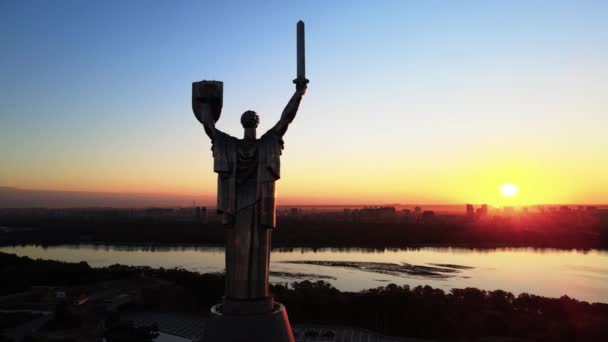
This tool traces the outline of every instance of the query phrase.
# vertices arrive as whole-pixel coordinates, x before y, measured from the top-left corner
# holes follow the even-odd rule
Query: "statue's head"
[[[249,110],[245,112],[244,112],[241,117],[241,123],[244,128],[257,128],[257,127],[259,123],[259,117],[257,113],[253,111]]]

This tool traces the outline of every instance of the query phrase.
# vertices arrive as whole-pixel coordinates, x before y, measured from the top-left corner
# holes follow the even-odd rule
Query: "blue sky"
[[[240,136],[239,114],[250,108],[261,113],[261,130],[273,126],[294,89],[291,81],[295,76],[295,24],[300,18],[306,22],[308,78],[311,86],[296,121],[286,137],[287,197],[314,199],[313,193],[342,194],[400,201],[415,198],[447,202],[486,196],[457,185],[471,183],[467,177],[454,183],[444,180],[452,175],[476,174],[514,167],[513,173],[541,174],[552,167],[565,171],[553,181],[569,188],[569,192],[553,194],[561,199],[602,198],[597,189],[608,190],[608,161],[598,161],[606,147],[608,71],[608,3],[598,1],[267,1],[0,1],[0,130],[1,156],[0,185],[68,190],[214,192],[208,141],[190,111],[190,82],[213,78],[224,81],[224,112],[218,126],[229,133]],[[380,177],[402,184],[392,191],[387,183],[369,184],[386,190],[346,189],[350,184],[366,183],[370,172],[380,172]],[[572,182],[571,177],[599,179],[595,190],[588,184]],[[341,183],[339,175],[351,171],[356,175]],[[456,195],[442,196],[447,186]],[[496,165],[496,154],[504,156]]]

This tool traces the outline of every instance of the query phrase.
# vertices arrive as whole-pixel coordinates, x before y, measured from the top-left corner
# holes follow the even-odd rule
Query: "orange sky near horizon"
[[[410,203],[452,204],[469,203],[487,203],[493,206],[576,203],[587,204],[599,204],[606,203],[607,186],[596,180],[607,178],[599,169],[595,171],[588,170],[585,177],[577,176],[577,165],[556,167],[543,158],[522,157],[513,161],[499,153],[492,158],[476,160],[471,156],[455,157],[445,160],[419,159],[401,160],[377,154],[341,156],[338,161],[311,162],[308,158],[311,154],[304,151],[292,151],[287,148],[282,159],[282,179],[278,181],[277,190],[280,205],[299,204],[357,204]],[[206,136],[199,135],[201,155],[189,161],[186,155],[182,161],[152,162],[144,157],[137,163],[107,163],[105,168],[98,168],[99,163],[92,164],[69,162],[57,171],[51,167],[39,175],[26,172],[17,172],[12,175],[9,185],[27,189],[129,193],[163,193],[186,196],[215,198],[216,174],[212,172],[212,157]],[[504,183],[514,183],[520,190],[515,197],[505,197],[499,190]]]

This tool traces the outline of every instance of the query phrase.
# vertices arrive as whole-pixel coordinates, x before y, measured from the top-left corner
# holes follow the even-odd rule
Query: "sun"
[[[519,191],[518,187],[514,184],[510,183],[506,183],[502,185],[500,189],[501,194],[508,197],[512,197],[516,195]]]

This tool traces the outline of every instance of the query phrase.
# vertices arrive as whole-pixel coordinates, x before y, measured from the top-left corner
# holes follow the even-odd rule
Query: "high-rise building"
[[[207,222],[207,212],[206,207],[197,206],[195,212],[196,210],[196,216],[197,220],[203,224],[206,224]]]
[[[367,207],[359,210],[359,216],[361,219],[374,221],[378,220],[383,221],[391,220],[395,220],[397,216],[395,207]]]
[[[467,217],[472,218],[474,218],[475,214],[475,209],[473,205],[471,204],[466,204],[466,213]]]
[[[434,211],[427,210],[422,213],[422,218],[425,220],[429,220],[435,217],[435,215]]]
[[[479,216],[484,216],[484,217],[488,215],[488,205],[486,204],[482,204],[479,211]]]

